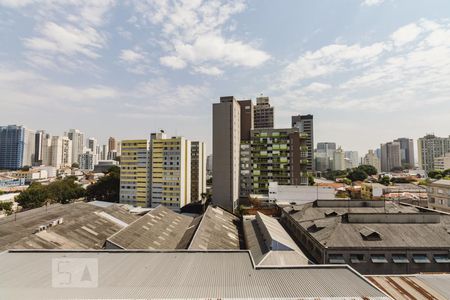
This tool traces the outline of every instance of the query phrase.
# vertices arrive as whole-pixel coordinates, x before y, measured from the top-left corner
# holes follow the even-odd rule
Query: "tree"
[[[12,214],[13,210],[12,209],[13,203],[11,202],[0,202],[0,211],[4,210],[6,213],[6,215],[8,215]]]
[[[368,174],[362,170],[358,168],[356,168],[350,172],[347,176],[347,178],[353,181],[363,181],[368,178]]]
[[[73,163],[72,163],[71,167],[74,168],[79,168],[79,163],[75,162]]]
[[[446,177],[450,176],[450,169],[447,169],[442,172],[442,176]]]
[[[437,170],[433,170],[428,172],[428,176],[433,179],[441,179],[443,177],[443,173],[441,171]],[[446,172],[445,170],[444,172]]]
[[[88,200],[96,200],[110,202],[119,202],[120,188],[120,168],[116,166],[112,166],[105,175],[105,176],[101,178],[95,183],[87,187],[86,196]]]
[[[76,177],[70,176],[60,180],[50,183],[47,187],[50,200],[51,199],[58,203],[65,204],[77,199],[81,198],[85,196],[85,190],[77,183],[75,181]]]
[[[376,175],[378,172],[376,168],[374,166],[370,165],[361,165],[356,168],[358,169],[365,172],[368,176]]]
[[[381,184],[386,185],[386,186],[390,185],[390,178],[388,176],[384,176],[380,178],[378,182]]]
[[[314,177],[311,175],[309,175],[308,178],[308,184],[309,186],[313,186],[315,183]]]
[[[32,183],[29,188],[22,192],[17,196],[16,201],[22,208],[27,209],[37,208],[44,205],[48,198],[48,193],[47,188],[39,183]]]
[[[24,166],[19,170],[24,171],[29,171],[31,168],[32,167],[27,165],[25,166]]]

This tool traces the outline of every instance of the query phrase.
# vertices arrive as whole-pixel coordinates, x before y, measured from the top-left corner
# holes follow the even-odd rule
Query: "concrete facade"
[[[439,180],[432,183],[427,187],[428,199],[428,207],[433,209],[442,210],[450,213],[450,180]]]
[[[253,128],[257,129],[266,128],[274,128],[274,108],[270,105],[269,101],[269,97],[262,97],[262,96],[256,98],[256,104],[254,107],[254,124]]]
[[[306,168],[309,173],[315,171],[314,154],[314,128],[313,115],[307,114],[309,115],[302,115],[292,116],[291,124],[293,128],[298,128],[302,134],[307,135],[306,139],[307,155],[308,164],[307,164]]]
[[[213,197],[212,202],[231,212],[237,209],[239,196],[239,177],[241,130],[240,117],[241,108],[239,104],[233,96],[220,97],[220,103],[213,103],[213,192]]]
[[[450,152],[450,137],[446,138],[437,137],[433,134],[429,134],[424,137],[418,139],[418,153],[419,167],[427,172],[434,170],[435,166],[434,165],[434,160],[436,157],[440,157]]]

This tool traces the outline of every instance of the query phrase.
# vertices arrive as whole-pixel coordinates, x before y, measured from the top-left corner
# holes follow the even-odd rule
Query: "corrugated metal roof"
[[[200,250],[211,250],[240,249],[240,240],[238,228],[240,225],[240,219],[236,216],[219,207],[208,206],[206,211],[190,244],[189,249]]]
[[[0,295],[6,299],[137,299],[162,298],[223,299],[262,299],[366,299],[388,300],[389,298],[354,271],[345,266],[289,268],[254,268],[248,251],[208,252],[192,252],[134,252],[89,252],[7,253],[0,254]],[[51,263],[54,258],[95,258],[98,264],[98,287],[90,288],[52,288]]]
[[[388,276],[367,276],[367,278],[379,288],[392,297],[397,300],[446,300],[450,299],[450,274],[431,274],[429,275],[410,275]]]
[[[6,217],[0,220],[0,250],[13,249],[101,249],[107,237],[121,229],[138,218],[132,215],[117,205],[113,205],[106,207],[100,207],[81,202],[75,203],[62,205],[57,204],[30,210]],[[47,225],[62,217],[62,223],[55,226],[49,227],[45,230],[37,232],[38,227]]]
[[[164,206],[160,205],[125,228],[111,236],[106,240],[123,249],[163,249],[170,250],[177,249],[179,243],[184,239],[190,240],[192,237],[185,237],[186,232],[195,218],[183,215],[174,212]]]

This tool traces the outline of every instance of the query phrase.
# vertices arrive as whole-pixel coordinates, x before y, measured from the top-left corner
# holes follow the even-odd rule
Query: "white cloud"
[[[83,29],[79,29],[71,25],[62,26],[52,22],[47,22],[39,30],[40,36],[38,37],[28,38],[24,39],[24,45],[29,49],[46,52],[59,53],[69,56],[80,54],[82,54],[90,58],[97,58],[99,55],[96,50],[103,48],[107,40],[92,27],[87,27]]]
[[[197,73],[206,74],[204,75],[218,76],[223,74],[223,70],[220,69],[216,67],[200,66],[196,67],[194,67],[194,71]]]
[[[205,70],[199,67],[209,68],[214,67],[218,68],[227,66],[257,67],[267,61],[271,57],[267,53],[246,42],[225,37],[224,33],[227,23],[233,15],[242,12],[245,8],[245,2],[241,0],[235,0],[225,1],[221,0],[211,1],[192,0],[176,1],[167,0],[167,1],[152,0],[145,2],[137,0],[133,2],[137,13],[142,19],[141,23],[158,25],[161,30],[160,34],[163,39],[160,43],[164,45],[163,50],[167,53],[160,58],[161,64],[176,69],[181,69],[191,66],[195,70]],[[213,72],[208,72],[212,75],[217,75],[217,69]]]
[[[134,50],[128,49],[126,49],[121,51],[120,58],[121,60],[126,62],[133,63],[143,60],[145,57],[143,54],[138,52]]]
[[[415,40],[423,30],[423,28],[422,28],[417,25],[413,23],[407,25],[400,28],[391,35],[391,38],[396,46],[402,46]]]
[[[431,105],[448,103],[450,92],[450,53],[450,21],[434,22],[426,20],[421,20],[415,23],[402,27],[385,40],[367,46],[353,45],[339,45],[333,44],[312,52],[303,53],[295,62],[288,65],[282,70],[279,83],[276,90],[284,100],[289,110],[296,109],[326,107],[332,109],[347,110],[352,109],[374,111],[393,111],[417,109]],[[409,47],[394,47],[394,45],[406,45],[407,42]],[[320,99],[316,94],[320,92]]]
[[[376,6],[381,4],[386,0],[365,0],[360,4],[363,6]]]

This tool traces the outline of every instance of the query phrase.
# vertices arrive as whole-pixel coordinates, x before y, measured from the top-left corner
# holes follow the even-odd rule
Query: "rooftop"
[[[193,233],[190,229],[192,229],[197,226],[198,222],[194,222],[194,218],[176,213],[164,206],[160,205],[132,223],[107,239],[107,244],[114,244],[115,248],[128,249],[185,249],[192,237]],[[185,233],[191,234],[189,237],[184,237]]]
[[[102,208],[88,203],[79,202],[65,205],[55,204],[22,212],[0,219],[0,250],[13,249],[101,249],[107,237],[113,234],[134,221],[136,217],[132,215],[117,205]]]
[[[236,216],[219,207],[209,206],[204,214],[192,240],[189,246],[189,249],[201,249],[205,250],[208,249],[212,250],[217,249],[240,249],[240,241],[238,229],[240,224],[240,219]]]
[[[441,179],[436,181],[435,181],[430,184],[432,186],[441,186],[450,187],[450,180]]]
[[[246,217],[244,220],[244,233],[247,247],[250,251],[254,260],[254,263],[258,266],[295,266],[308,265],[309,261],[297,245],[276,219],[262,214],[258,212],[256,218],[252,218]]]
[[[450,298],[450,274],[433,274],[425,275],[419,274],[417,275],[384,276],[367,276],[368,279],[375,285],[393,298],[397,300],[424,299],[446,300]]]
[[[428,212],[422,212],[418,207],[402,205],[387,201],[381,207],[356,207],[351,205],[339,207],[317,207],[316,202],[298,206],[284,207],[284,212],[298,222],[300,226],[325,247],[348,247],[355,248],[368,247],[372,248],[377,247],[411,247],[422,248],[427,247],[448,248],[450,244],[450,216],[443,214],[435,214]],[[368,229],[377,233],[380,237],[376,239],[366,239],[363,233]],[[378,201],[371,202],[384,203]]]
[[[34,252],[6,252],[0,254],[0,292],[6,299],[81,299],[132,298],[147,299],[152,298],[241,299],[245,298],[286,299],[366,299],[388,300],[388,297],[356,272],[346,266],[314,266],[283,268],[254,268],[248,251],[188,252],[184,251],[158,252],[91,251],[81,252]],[[61,258],[66,262],[72,259],[89,258],[98,268],[98,280],[93,288],[52,288],[52,260]],[[89,273],[93,281],[97,278]]]

